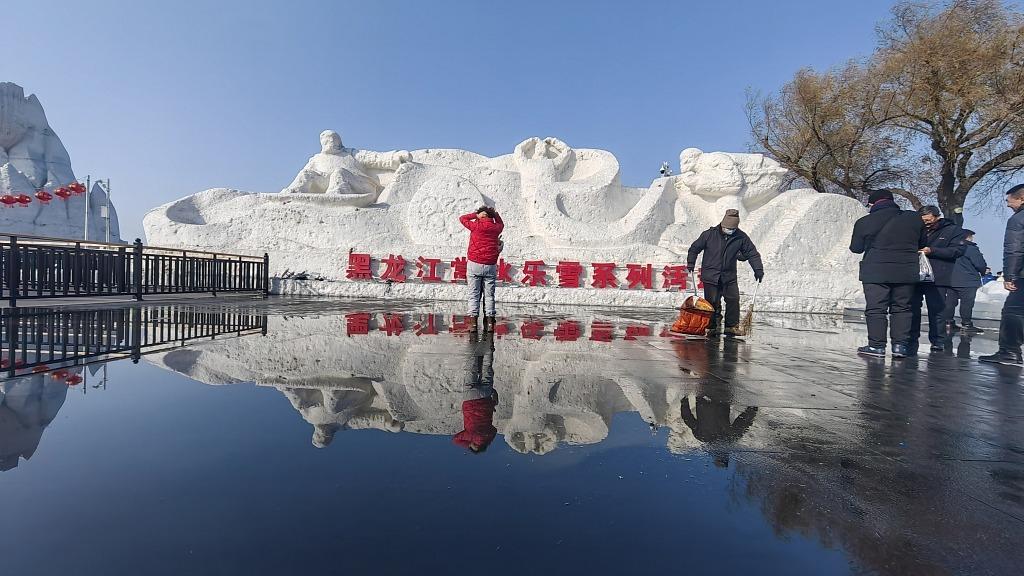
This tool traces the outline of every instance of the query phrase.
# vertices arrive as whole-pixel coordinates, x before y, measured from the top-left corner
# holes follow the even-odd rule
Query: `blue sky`
[[[502,155],[529,136],[557,136],[572,146],[604,148],[618,156],[625,184],[647,185],[664,159],[675,165],[683,147],[744,152],[750,140],[743,108],[746,88],[774,91],[802,67],[826,68],[872,52],[875,24],[887,17],[892,1],[679,2],[571,1],[337,1],[243,2],[63,1],[35,0],[5,5],[4,53],[0,58],[0,80],[13,81],[40,97],[52,126],[68,148],[77,174],[111,178],[125,238],[141,235],[141,215],[159,204],[208,188],[223,186],[255,191],[277,191],[287,184],[318,146],[317,133],[328,127],[339,131],[347,145],[376,150],[457,147],[488,155]],[[998,258],[1002,216],[993,215],[981,243],[991,261]]]

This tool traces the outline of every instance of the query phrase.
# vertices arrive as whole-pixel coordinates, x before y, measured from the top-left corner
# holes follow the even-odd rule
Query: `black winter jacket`
[[[926,245],[925,227],[917,211],[903,211],[894,202],[859,219],[854,226],[850,247],[853,253],[864,254],[860,266],[860,279],[863,283],[882,284],[909,284],[919,282],[919,250]]]
[[[1024,266],[1024,208],[1011,216],[1007,223],[1004,239],[1003,261],[1004,279],[1008,281],[1016,282],[1022,277]]]
[[[952,286],[952,277],[956,262],[965,252],[967,247],[966,236],[961,228],[946,218],[941,218],[935,230],[927,230],[928,246],[931,251],[928,256],[933,270],[935,286]]]
[[[703,232],[689,248],[687,262],[689,268],[693,269],[699,254],[703,253],[701,272],[701,278],[704,283],[716,285],[737,281],[737,260],[748,261],[755,274],[763,274],[763,264],[759,253],[747,234],[738,229],[731,235],[724,234],[718,225]]]
[[[981,275],[988,266],[980,250],[976,244],[968,241],[964,255],[957,260],[952,276],[952,282],[951,286],[955,288],[978,288],[982,286]]]

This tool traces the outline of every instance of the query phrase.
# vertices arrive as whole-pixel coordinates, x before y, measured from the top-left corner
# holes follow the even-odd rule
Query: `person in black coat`
[[[922,312],[922,304],[927,301],[929,327],[928,334],[932,352],[940,352],[944,350],[944,340],[943,333],[947,328],[944,320],[947,316],[945,310],[948,302],[955,299],[955,291],[952,287],[952,277],[956,262],[967,251],[966,238],[963,230],[952,221],[942,217],[938,207],[929,205],[921,208],[919,212],[926,228],[927,244],[921,251],[927,256],[933,270],[934,282],[920,283],[912,306],[912,320],[910,340],[910,348],[913,353],[917,351],[921,328]]]
[[[963,256],[958,259],[955,265],[952,276],[952,301],[947,301],[943,319],[950,329],[955,328],[954,315],[955,309],[959,303],[963,331],[972,334],[980,334],[985,332],[973,325],[973,311],[977,291],[982,285],[982,274],[988,269],[987,264],[978,246],[973,242],[974,232],[970,230],[964,230],[967,247]]]
[[[851,252],[864,255],[860,264],[860,279],[863,284],[865,299],[865,316],[868,333],[868,345],[857,349],[861,355],[885,357],[887,324],[891,321],[889,336],[894,357],[905,357],[911,354],[908,348],[911,337],[912,305],[919,280],[919,251],[926,243],[924,224],[916,212],[903,210],[895,203],[893,195],[889,190],[878,190],[871,193],[868,199],[869,213],[855,223],[850,246]]]
[[[1017,366],[1024,366],[1021,347],[1024,342],[1024,183],[1010,188],[1007,192],[1007,206],[1015,212],[1007,222],[1004,240],[1003,264],[1004,268],[1004,287],[1009,293],[1002,309],[999,337],[999,349],[996,354],[979,357],[979,361]]]
[[[748,261],[758,282],[762,281],[764,274],[762,260],[755,246],[747,234],[738,228],[740,219],[738,210],[729,209],[719,226],[710,228],[701,234],[688,250],[687,266],[691,274],[695,269],[697,257],[702,253],[701,279],[704,285],[705,298],[714,306],[714,313],[709,324],[708,335],[718,335],[721,319],[721,301],[724,296],[726,306],[725,315],[725,332],[727,336],[739,335],[738,328],[740,319],[739,292],[737,277],[737,261]]]

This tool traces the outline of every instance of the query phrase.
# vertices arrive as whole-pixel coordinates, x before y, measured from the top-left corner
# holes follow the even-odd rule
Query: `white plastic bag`
[[[934,275],[932,267],[928,258],[924,253],[919,253],[919,282],[934,282]]]

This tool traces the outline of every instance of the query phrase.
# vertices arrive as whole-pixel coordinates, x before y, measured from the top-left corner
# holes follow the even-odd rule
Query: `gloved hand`
[[[762,282],[764,276],[764,272],[761,270],[755,270],[754,273],[755,280],[760,283],[761,282]]]
[[[695,266],[687,266],[687,270],[691,273],[693,273],[695,269]]]

